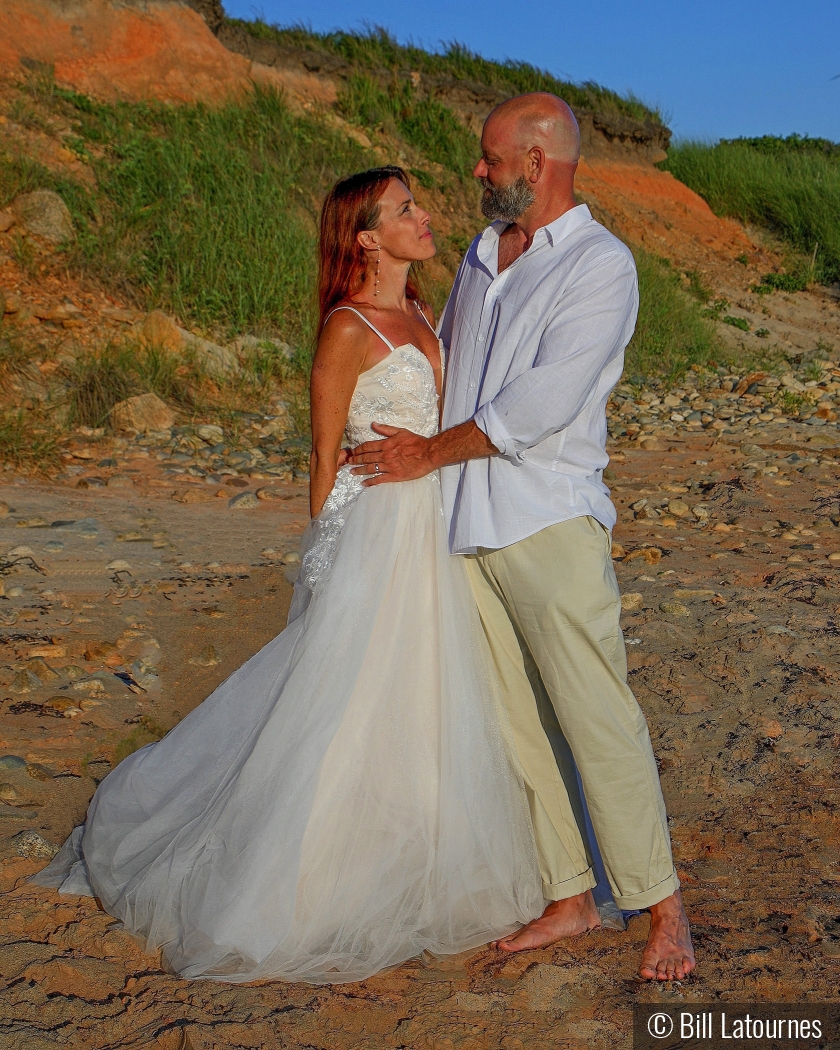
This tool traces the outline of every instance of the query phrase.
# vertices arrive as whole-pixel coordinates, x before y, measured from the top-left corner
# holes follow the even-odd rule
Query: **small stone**
[[[43,550],[48,553],[58,553],[64,549],[64,544],[59,541],[52,540],[45,544]]]
[[[709,520],[710,513],[708,508],[700,504],[696,504],[691,508],[691,512],[695,519],[700,522],[705,522]]]
[[[103,478],[96,476],[87,476],[79,479],[76,484],[76,488],[84,490],[106,487],[107,482]],[[118,485],[113,487],[119,487]]]
[[[110,416],[111,423],[117,428],[142,432],[168,430],[175,424],[176,415],[154,392],[129,398],[116,404],[111,411]]]
[[[764,727],[764,735],[768,738],[774,740],[779,739],[784,734],[784,730],[780,723],[776,720],[769,720]]]
[[[235,496],[229,500],[228,505],[230,509],[252,509],[259,506],[260,501],[253,492],[244,492]]]
[[[611,558],[614,560],[620,560],[624,558],[626,554],[625,548],[620,543],[613,541],[611,547]]]
[[[233,476],[226,479],[224,483],[225,485],[238,488],[247,488],[249,482],[244,478]]]
[[[29,670],[21,670],[15,676],[9,688],[13,693],[20,694],[28,694],[41,687],[42,684],[39,678]]]
[[[196,433],[203,441],[214,444],[222,442],[224,438],[224,433],[222,427],[214,424],[205,424],[200,426],[196,429]]]
[[[5,596],[8,598],[16,598],[24,596],[24,588],[19,585],[12,585],[6,588]]]
[[[678,589],[674,591],[675,598],[686,599],[693,599],[707,600],[715,597],[716,592],[711,589]]]
[[[685,518],[691,513],[691,509],[688,503],[681,499],[677,498],[669,501],[668,506],[668,510],[670,514],[677,518]]]
[[[295,550],[293,550],[283,554],[282,559],[282,564],[287,565],[300,565],[301,561],[301,556],[299,552]]]
[[[0,800],[7,802],[16,800],[19,796],[18,793],[12,784],[8,783],[0,783]]]
[[[745,443],[739,448],[742,454],[747,457],[766,457],[766,451],[759,446],[753,443]]]
[[[0,770],[16,771],[26,769],[27,763],[22,757],[9,754],[0,756]]]
[[[80,710],[79,705],[75,698],[61,695],[51,697],[47,700],[44,706],[48,707],[61,713],[66,715],[69,710]]]
[[[131,572],[131,567],[129,563],[122,559],[116,559],[106,565],[107,571],[118,572]]]
[[[189,663],[196,666],[209,667],[216,666],[220,661],[213,645],[207,645],[196,657],[190,658]]]
[[[13,202],[11,207],[15,218],[28,232],[56,244],[74,239],[75,231],[69,210],[59,194],[47,189],[42,189],[29,193],[19,195]]]
[[[11,549],[6,555],[8,559],[25,558],[34,558],[34,551],[29,547],[22,544]]]
[[[118,652],[117,647],[112,643],[105,641],[101,641],[88,644],[84,653],[85,660],[89,662],[94,662],[102,660]]]
[[[49,842],[32,829],[18,833],[12,840],[19,855],[28,858],[43,858],[52,859],[59,851],[60,847]]]
[[[26,669],[35,674],[41,682],[46,683],[60,679],[61,676],[51,668],[49,666],[42,657],[36,657],[29,660],[26,665]]]
[[[644,604],[644,599],[642,594],[638,592],[632,592],[621,595],[621,609],[626,612],[642,610]]]
[[[200,488],[196,486],[187,490],[179,499],[180,503],[187,504],[202,503],[214,500],[214,495],[204,488]]]
[[[0,500],[0,518],[8,516],[11,510],[8,504],[4,501]]]
[[[16,220],[14,214],[7,210],[0,212],[0,233],[3,233],[9,230],[14,224]]]
[[[659,607],[661,612],[670,615],[680,617],[691,617],[691,610],[686,606],[678,602],[662,602]]]
[[[135,486],[135,482],[129,475],[121,474],[117,474],[108,479],[107,483],[107,487],[115,489],[133,489]]]
[[[35,763],[29,763],[27,769],[27,773],[30,778],[42,782],[46,782],[52,780],[54,776],[51,770],[41,764]]]
[[[829,562],[840,562],[840,552],[833,552],[826,557]]]

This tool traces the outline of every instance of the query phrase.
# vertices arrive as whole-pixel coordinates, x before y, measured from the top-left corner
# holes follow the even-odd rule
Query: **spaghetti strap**
[[[326,317],[324,324],[336,312],[340,310],[347,310],[352,312],[362,320],[388,347],[392,353],[395,352],[395,348],[391,342],[358,310],[349,306],[338,306]]]
[[[416,306],[422,317],[437,339],[438,336],[436,331],[429,321],[425,313],[420,306],[417,300],[414,300]]]

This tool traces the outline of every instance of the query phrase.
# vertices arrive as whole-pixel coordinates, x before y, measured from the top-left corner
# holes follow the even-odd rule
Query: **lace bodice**
[[[425,355],[410,343],[392,350],[388,356],[360,375],[351,401],[345,436],[350,447],[381,437],[370,428],[372,423],[386,424],[408,430],[426,437],[436,434],[439,428],[438,396],[432,367]]]

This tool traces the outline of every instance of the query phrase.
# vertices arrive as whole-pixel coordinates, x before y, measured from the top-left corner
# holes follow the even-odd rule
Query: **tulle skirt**
[[[426,951],[436,954],[460,953],[508,933],[540,914],[544,904],[526,797],[506,733],[500,699],[462,563],[448,554],[438,477],[362,489],[357,478],[343,470],[323,514],[309,528],[289,625],[161,740],[124,759],[98,787],[86,820],[36,882],[69,893],[91,893],[183,977],[241,982],[269,978],[318,983],[357,981]]]

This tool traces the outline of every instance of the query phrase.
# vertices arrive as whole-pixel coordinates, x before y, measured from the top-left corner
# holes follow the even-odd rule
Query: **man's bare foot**
[[[582,893],[567,899],[551,902],[546,908],[541,917],[532,921],[517,932],[497,942],[492,946],[508,952],[515,952],[540,948],[551,944],[562,938],[575,936],[600,926],[600,917],[590,889]]]
[[[648,939],[638,971],[640,977],[646,980],[681,980],[696,967],[688,920],[683,905],[680,893],[678,889],[674,894],[657,904],[650,907],[651,925]]]

